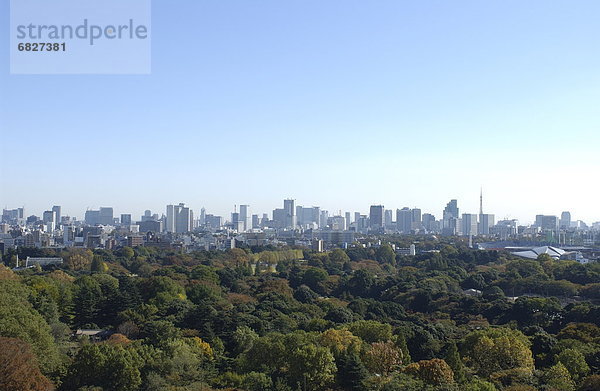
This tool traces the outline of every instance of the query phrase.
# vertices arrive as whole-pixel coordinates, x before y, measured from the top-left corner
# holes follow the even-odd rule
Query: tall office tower
[[[174,233],[175,231],[175,206],[173,205],[167,205],[166,210],[166,218],[165,231],[168,233]]]
[[[494,226],[495,224],[495,215],[493,214],[480,214],[479,217],[479,228],[478,230],[479,234],[484,235],[489,235],[490,233],[490,228]]]
[[[442,234],[447,235],[456,235],[460,229],[459,220],[459,209],[457,204],[457,200],[453,199],[448,203],[443,212],[442,223]]]
[[[231,222],[233,229],[239,232],[242,232],[243,228],[243,223],[240,219],[240,214],[237,212],[233,212],[231,215]]]
[[[288,199],[284,200],[284,207],[286,222],[286,228],[290,228],[295,229],[297,225],[297,220],[295,204],[295,200],[291,199]]]
[[[559,220],[557,216],[549,215],[543,215],[539,216],[540,215],[536,216],[536,225],[546,231],[554,231],[558,229],[559,225]],[[538,226],[538,219],[540,223]]]
[[[175,233],[183,233],[191,231],[193,228],[193,211],[188,207],[186,207],[184,203],[180,203],[179,205],[175,206],[174,211],[175,209]]]
[[[351,219],[351,213],[349,212],[345,212],[346,230],[348,230],[349,229],[352,222]]]
[[[354,212],[354,222],[358,224],[359,220],[360,220],[361,216],[360,212]]]
[[[144,215],[141,216],[141,221],[143,222],[153,220],[153,218],[151,210],[145,210]]]
[[[434,224],[436,220],[434,215],[427,213],[426,213],[422,215],[422,224],[424,228],[428,231],[432,231],[433,229],[433,222]]]
[[[328,211],[324,210],[322,210],[320,211],[319,222],[319,228],[322,229],[327,227],[328,225],[328,221],[329,215]]]
[[[56,213],[53,211],[44,211],[43,214],[43,222],[45,223],[49,223],[56,222]]]
[[[99,212],[99,224],[104,225],[110,225],[114,224],[113,209],[112,207],[100,207]]]
[[[397,209],[396,214],[396,219],[397,227],[398,231],[405,234],[409,234],[412,229],[412,212],[409,208],[405,207],[401,209]]]
[[[370,208],[370,212],[369,216],[370,222],[370,228],[373,230],[381,230],[384,226],[384,205],[372,205]]]
[[[444,215],[444,219],[447,217],[452,217],[456,219],[460,218],[459,217],[459,209],[457,205],[457,200],[454,199],[449,202],[444,210],[443,217]]]
[[[120,219],[121,225],[131,225],[132,223],[132,218],[131,214],[121,214],[121,218]]]
[[[200,225],[202,226],[206,224],[206,211],[204,207],[202,207],[200,213]]]
[[[193,228],[193,211],[188,207],[186,207],[184,203],[181,203],[177,205],[167,205],[166,216],[165,231],[169,233],[183,233],[191,231]]]
[[[571,224],[571,216],[570,212],[566,211],[565,211],[561,213],[560,224],[560,228],[563,229],[569,229]]]
[[[86,210],[84,220],[85,224],[92,226],[99,224],[99,214],[100,212],[96,210]]]
[[[252,224],[251,228],[254,229],[259,229],[260,227],[260,222],[259,215],[255,214],[253,214],[251,218],[252,222],[250,223]]]
[[[250,208],[249,205],[240,205],[239,212],[239,221],[241,222],[242,226],[242,232],[248,231],[252,228]]]
[[[393,220],[393,211],[391,210],[385,210],[384,220],[384,224],[386,228],[392,228]]]
[[[465,236],[476,236],[478,233],[478,220],[477,214],[462,214],[462,234]]]
[[[52,211],[55,212],[55,221],[57,228],[61,221],[61,206],[56,206],[56,205],[52,207]]]
[[[411,227],[413,230],[417,230],[422,229],[422,222],[421,209],[415,208],[411,210]]]
[[[328,219],[328,224],[331,228],[332,230],[339,231],[343,231],[345,227],[345,218],[342,216],[333,216]]]

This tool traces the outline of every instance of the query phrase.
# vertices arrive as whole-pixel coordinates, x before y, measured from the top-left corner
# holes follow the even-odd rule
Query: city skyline
[[[261,216],[266,213],[271,219],[277,208],[281,206],[281,199],[278,202],[263,209],[254,207],[250,204],[233,204],[229,210],[220,210],[206,204],[197,205],[181,201],[167,203],[161,207],[145,207],[140,210],[127,210],[117,205],[106,203],[98,206],[88,207],[82,211],[78,211],[74,208],[60,203],[53,203],[49,206],[41,208],[39,212],[32,212],[26,205],[4,205],[3,209],[10,210],[24,207],[26,216],[34,215],[42,218],[47,211],[52,211],[58,208],[58,215],[67,216],[83,221],[88,212],[105,208],[110,208],[115,217],[125,214],[130,215],[134,222],[143,219],[145,212],[150,211],[160,217],[164,216],[169,219],[169,207],[184,207],[190,210],[193,220],[200,219],[201,210],[213,215],[222,217],[224,221],[231,221],[235,213],[241,219],[245,216],[244,228],[250,224],[251,216],[255,214]],[[479,216],[483,213],[495,216],[496,221],[505,220],[518,220],[519,224],[528,225],[535,224],[537,215],[561,216],[565,212],[569,213],[573,221],[582,221],[587,224],[600,223],[600,219],[589,219],[574,212],[572,208],[564,208],[557,212],[534,210],[528,219],[522,219],[513,216],[499,214],[487,206],[482,191],[478,196],[478,209],[474,210],[463,206],[460,199],[453,198],[448,200],[457,202],[460,217],[464,214]],[[382,204],[372,203],[362,207],[346,209],[334,208],[330,209],[317,203],[311,204],[300,202],[296,199],[287,197],[284,201],[289,200],[294,201],[294,209],[299,206],[307,208],[312,207],[318,207],[322,210],[329,212],[329,216],[345,216],[349,213],[352,217],[356,212],[369,216],[375,207],[382,207],[384,211],[392,211],[393,221],[397,224],[396,212],[401,210],[417,208],[424,214],[431,214],[440,221],[444,216],[444,202],[435,210],[424,208],[420,205],[399,205],[395,206]],[[240,213],[242,208],[247,208],[245,214]],[[379,218],[384,219],[383,215]]]

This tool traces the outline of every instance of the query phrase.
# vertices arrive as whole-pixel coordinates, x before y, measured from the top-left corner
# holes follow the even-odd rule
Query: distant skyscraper
[[[121,214],[121,216],[120,221],[122,225],[131,225],[132,223],[132,218],[131,214]]]
[[[346,229],[350,229],[349,228],[352,222],[351,217],[351,213],[349,212],[345,212],[346,228]]]
[[[206,211],[204,207],[201,208],[200,217],[200,225],[202,225],[202,226],[206,224]]]
[[[286,228],[290,228],[295,229],[297,225],[295,202],[295,200],[291,199],[287,199],[285,200],[284,201],[284,207],[286,222]]]
[[[453,199],[447,205],[443,212],[442,227],[442,234],[447,235],[453,235],[457,234],[460,228],[459,223],[459,209],[457,204],[457,200]]]
[[[490,233],[490,228],[494,226],[495,224],[495,215],[493,214],[480,214],[479,217],[479,234],[484,235],[489,235]]]
[[[373,230],[381,230],[384,226],[384,205],[372,205],[370,208],[370,212],[369,216],[370,222],[370,228]]]
[[[392,228],[393,220],[393,211],[391,210],[385,210],[384,223],[385,227],[388,228]]]
[[[422,224],[421,209],[415,208],[411,210],[411,226],[412,230],[418,230],[422,229]]]
[[[240,205],[239,214],[239,219],[242,224],[242,232],[248,231],[252,228],[250,208],[249,205]]]
[[[55,214],[55,221],[57,228],[61,221],[61,206],[56,206],[56,205],[52,207],[52,210]]]
[[[104,225],[110,225],[114,224],[113,209],[112,207],[101,207],[99,211],[99,224]]]
[[[409,234],[412,229],[412,212],[407,206],[401,209],[397,209],[396,214],[396,222],[398,231],[405,234]]]
[[[458,219],[459,217],[459,209],[457,205],[457,200],[454,199],[449,202],[444,210],[444,218],[446,218],[446,216],[451,217]]]
[[[166,220],[165,231],[169,233],[174,233],[175,231],[175,206],[173,205],[167,205],[166,210]]]
[[[44,211],[43,214],[43,222],[46,223],[55,223],[56,221],[56,213],[53,211]]]
[[[166,224],[165,231],[171,233],[183,233],[191,231],[193,228],[193,211],[188,207],[186,207],[184,203],[181,203],[177,205],[167,205],[167,209]]]
[[[94,226],[98,224],[99,224],[99,216],[100,212],[97,210],[86,210],[84,220],[87,225]]]
[[[545,231],[554,231],[558,229],[559,227],[559,220],[557,216],[549,215],[536,215],[536,221],[535,225]]]
[[[465,236],[474,236],[478,235],[478,219],[477,214],[462,214],[462,234]]]
[[[560,228],[563,229],[569,229],[571,224],[571,213],[567,211],[565,211],[561,213],[560,224]]]
[[[427,213],[426,213],[422,215],[422,223],[424,228],[428,231],[432,231],[434,227],[433,226],[436,220],[434,215]]]

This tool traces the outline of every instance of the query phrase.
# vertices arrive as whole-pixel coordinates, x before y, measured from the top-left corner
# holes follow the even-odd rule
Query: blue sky
[[[391,209],[417,206],[440,217],[446,201],[457,197],[461,211],[477,213],[480,186],[484,187],[486,212],[531,222],[538,213],[556,214],[569,209],[576,220],[599,221],[598,186],[600,138],[600,30],[598,1],[282,1],[184,0],[152,2],[152,75],[23,76],[9,74],[8,0],[0,1],[0,65],[1,207],[26,206],[28,214],[38,214],[57,203],[68,214],[82,216],[86,207],[115,206],[115,213],[141,214],[145,208],[161,213],[167,203],[185,202],[197,210],[204,205],[210,213],[228,215],[234,204],[252,204],[253,213],[270,211],[291,196],[304,205],[319,205],[331,211],[368,211],[369,204],[382,204]]]

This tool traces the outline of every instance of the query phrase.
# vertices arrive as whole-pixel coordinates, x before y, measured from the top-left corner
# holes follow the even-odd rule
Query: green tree
[[[586,376],[589,373],[590,369],[586,361],[584,356],[579,350],[573,349],[565,349],[559,353],[557,357],[558,361],[563,364],[568,371],[572,378],[576,381],[581,378]]]
[[[326,348],[317,346],[313,344],[309,344],[300,347],[289,353],[289,371],[288,373],[291,384],[298,384],[305,385],[305,390],[323,390],[327,386],[333,382],[337,368],[336,367],[332,353]]]
[[[454,380],[458,383],[465,383],[466,379],[465,369],[456,345],[457,344],[453,342],[449,344],[449,346],[445,358],[446,363],[452,368],[454,375]]]
[[[369,375],[368,371],[358,355],[355,353],[342,353],[336,360],[336,365],[338,369],[337,376],[337,383],[346,390],[353,391],[367,391],[365,382]]]
[[[59,354],[53,338],[51,334],[51,329],[44,319],[31,305],[27,300],[29,293],[27,289],[15,281],[4,280],[0,282],[0,337],[17,338],[31,345],[33,351],[38,359],[42,372],[47,373],[51,372],[57,368],[59,364]]]
[[[473,332],[465,337],[464,350],[464,355],[468,363],[478,374],[487,377],[497,372],[514,369],[522,369],[531,374],[534,368],[534,364],[529,339],[519,331],[506,328],[491,328],[485,330]]]
[[[575,391],[575,385],[566,367],[562,363],[558,363],[550,368],[544,373],[542,378],[544,383],[552,390],[559,391]]]
[[[348,325],[348,330],[352,333],[368,343],[387,341],[392,339],[392,332],[391,325],[371,320],[361,320]]]
[[[140,356],[133,349],[126,349],[119,345],[101,344],[84,345],[78,352],[69,368],[65,381],[65,385],[67,389],[77,389],[81,387],[101,387],[106,390],[123,391],[133,391],[138,389],[142,381],[139,369],[143,363]]]

